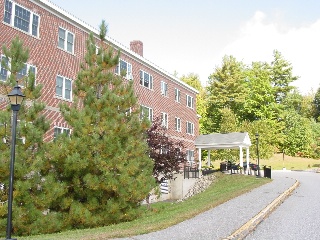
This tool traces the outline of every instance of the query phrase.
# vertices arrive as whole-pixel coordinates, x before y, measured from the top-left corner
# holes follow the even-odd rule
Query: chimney
[[[130,43],[130,50],[131,50],[141,56],[143,56],[143,45],[142,41],[136,40],[132,41]]]

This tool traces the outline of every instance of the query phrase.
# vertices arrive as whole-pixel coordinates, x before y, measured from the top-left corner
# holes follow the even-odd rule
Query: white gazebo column
[[[242,146],[239,146],[240,150],[240,167],[243,167],[243,153]]]
[[[201,148],[198,149],[199,153],[199,169],[200,171],[202,167],[201,154]]]
[[[212,166],[211,165],[211,161],[210,156],[211,152],[210,154],[210,148],[208,151],[208,167]]]
[[[249,147],[247,147],[246,150],[246,155],[247,169],[247,174],[249,175],[250,166],[249,165]]]

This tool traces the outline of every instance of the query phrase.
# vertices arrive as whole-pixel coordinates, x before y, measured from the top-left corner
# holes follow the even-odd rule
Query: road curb
[[[226,238],[224,238],[224,240],[237,239],[243,239],[251,232],[255,229],[257,225],[282,203],[300,184],[300,183],[297,179],[296,181],[293,185],[280,195],[274,200],[266,207],[254,217]]]

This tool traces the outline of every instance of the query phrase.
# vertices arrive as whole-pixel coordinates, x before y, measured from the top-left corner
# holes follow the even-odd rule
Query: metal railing
[[[184,169],[184,179],[195,178],[199,178],[199,170],[200,169],[196,168],[185,166]]]

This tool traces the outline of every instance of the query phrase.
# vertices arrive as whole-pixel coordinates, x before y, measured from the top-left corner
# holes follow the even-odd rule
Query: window
[[[176,102],[180,102],[180,90],[176,88],[175,89],[175,100]]]
[[[161,145],[160,152],[160,154],[168,154],[169,151],[167,146],[165,146]]]
[[[141,85],[150,89],[153,89],[153,80],[152,76],[148,73],[143,71],[144,70],[140,70],[140,85]]]
[[[186,133],[193,135],[194,133],[194,124],[190,122],[187,121],[186,124]]]
[[[187,150],[186,155],[187,160],[189,163],[193,163],[194,161],[194,151],[192,150]]]
[[[141,105],[140,108],[140,118],[146,117],[147,118],[152,122],[153,118],[153,109],[146,106]]]
[[[35,76],[36,74],[36,67],[28,64],[24,64],[24,66],[17,74],[17,80],[20,80],[27,76],[29,72],[32,72]],[[19,84],[20,86],[24,86],[24,82],[23,81],[19,81]]]
[[[70,130],[69,128],[58,127],[54,127],[54,139],[56,139],[59,135],[63,134],[67,134],[65,135],[70,136],[71,131]]]
[[[58,34],[58,47],[67,51],[71,53],[75,52],[74,51],[74,34],[66,30],[59,27]]]
[[[161,82],[161,94],[165,96],[168,96],[168,84],[166,82],[162,81]]]
[[[1,67],[0,70],[0,81],[6,81],[8,77],[9,73],[8,70],[5,69],[3,65],[2,67],[2,61],[4,61],[8,66],[9,61],[8,58],[4,57],[6,56],[1,56],[0,67]]]
[[[186,95],[186,102],[187,106],[193,109],[194,108],[193,97],[192,97],[188,95]]]
[[[132,108],[131,107],[125,111],[125,115],[128,116],[130,116],[132,112]]]
[[[181,119],[176,117],[175,120],[175,129],[177,132],[181,132]]]
[[[5,0],[5,10],[4,17],[3,21],[27,33],[37,37],[39,36],[39,23],[40,17],[36,14],[21,6],[20,6],[14,2],[9,0]]]
[[[64,99],[71,100],[72,92],[72,83],[70,79],[61,76],[57,76],[56,79],[56,96],[60,97]]]
[[[28,76],[30,70],[35,76],[36,74],[36,67],[27,63],[25,63],[23,67],[17,74],[17,80],[20,80],[25,77]],[[0,67],[1,65],[0,72],[0,80],[2,81],[6,81],[8,78],[10,74],[10,71],[6,70],[1,64],[1,61],[0,63]],[[10,64],[8,58],[4,57],[6,56],[1,56],[1,60],[3,60],[7,65]],[[24,82],[20,81],[19,84],[20,86],[24,86]]]
[[[132,65],[129,63],[121,59],[120,58],[119,64],[116,66],[115,71],[116,74],[120,75],[124,74],[124,76],[125,76],[127,80],[133,80],[132,71]]]
[[[168,114],[163,112],[161,114],[161,118],[162,126],[166,128],[167,130],[168,128]]]

